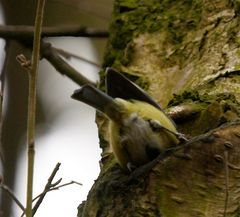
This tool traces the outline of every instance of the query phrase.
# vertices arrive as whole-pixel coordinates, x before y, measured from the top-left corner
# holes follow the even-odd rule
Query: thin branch
[[[48,60],[55,68],[55,69],[63,75],[65,75],[76,83],[80,85],[89,84],[96,85],[95,83],[91,81],[81,74],[75,69],[65,61],[60,56],[56,50],[54,49],[53,48],[50,43],[48,43],[42,42],[41,47],[41,52],[42,56]]]
[[[69,185],[76,184],[82,186],[82,184],[76,181],[71,181],[67,183],[65,183],[56,187],[54,188],[59,189],[61,188]]]
[[[9,187],[5,185],[1,184],[0,187],[8,193],[9,195],[13,200],[19,207],[24,213],[25,211],[25,209],[21,202],[20,202]]]
[[[52,47],[50,43],[46,43],[42,42],[41,45],[41,55],[49,61],[53,65],[55,69],[63,75],[65,75],[79,85],[88,84],[97,85],[91,81],[81,74],[75,69],[65,61],[64,61],[55,49],[57,48]],[[98,30],[76,26],[67,26],[62,28],[54,27],[44,27],[43,29],[42,36],[76,36],[97,37],[107,37],[108,33],[104,30]],[[27,47],[32,47],[32,41],[28,39],[33,37],[33,27],[29,26],[0,26],[0,37],[1,37],[7,40],[9,39],[13,39],[17,40]],[[95,63],[90,62],[94,65]]]
[[[43,27],[42,30],[41,36],[44,37],[59,37],[63,36],[82,37],[103,38],[107,38],[109,35],[108,31],[104,29],[86,28],[88,27],[78,26],[62,26],[58,27]],[[24,40],[31,40],[33,39],[34,31],[34,27],[32,26],[25,26],[21,25],[15,26],[0,25],[0,37],[5,39]]]
[[[57,172],[58,171],[61,164],[59,163],[57,163],[49,178],[48,177],[48,182],[47,182],[43,191],[40,195],[38,200],[34,206],[33,209],[33,215],[34,215],[42,202],[45,196],[48,191],[48,189],[50,189],[52,185],[52,182]],[[34,201],[36,199],[35,197]]]
[[[74,181],[69,182],[61,185],[59,185],[62,180],[61,177],[59,180],[54,183],[52,183],[53,180],[57,172],[58,171],[61,164],[59,163],[58,162],[51,174],[49,178],[48,177],[48,181],[44,188],[43,192],[41,193],[33,199],[33,203],[36,199],[38,199],[34,207],[33,208],[33,215],[34,215],[42,202],[47,193],[54,190],[57,190],[68,185],[75,184],[82,185],[81,183]]]
[[[89,84],[96,85],[95,83],[88,79],[80,73],[69,64],[59,55],[57,50],[55,49],[57,48],[52,47],[50,43],[46,43],[42,41],[41,46],[41,55],[47,59],[53,66],[57,71],[66,76],[79,85]],[[20,65],[28,71],[31,69],[31,61],[29,61],[23,54],[19,54],[16,58]]]
[[[39,198],[44,194],[47,195],[45,194],[51,191],[58,190],[61,188],[65,187],[69,185],[75,184],[79,185],[83,185],[80,183],[75,181],[71,181],[66,183],[65,183],[61,185],[54,187],[50,187],[52,188],[47,189],[33,199],[33,201],[34,201]]]
[[[28,108],[28,126],[27,130],[28,150],[28,162],[27,185],[27,191],[26,212],[26,217],[32,217],[32,205],[33,183],[34,162],[35,148],[35,129],[36,107],[36,97],[37,75],[40,56],[40,52],[41,36],[43,16],[45,3],[45,0],[38,0],[37,5],[37,9],[35,21],[34,38],[33,42],[32,63],[32,68],[29,72],[29,85]]]
[[[60,55],[67,59],[71,59],[72,57],[83,61],[87,63],[91,64],[95,66],[99,67],[101,66],[97,63],[93,61],[87,59],[78,55],[71,53],[62,49],[52,47],[52,49],[56,50]]]
[[[3,130],[3,107],[4,91],[4,82],[3,75],[1,75],[0,78],[0,185],[3,181],[3,166],[4,168],[3,163],[4,159],[3,154],[2,140]]]
[[[27,59],[25,55],[24,54],[21,54],[17,55],[16,59],[21,66],[22,67],[28,72],[32,71],[31,70],[32,64],[31,66],[31,61]]]

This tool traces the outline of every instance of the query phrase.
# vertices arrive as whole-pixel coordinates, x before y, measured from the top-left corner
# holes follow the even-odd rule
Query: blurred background
[[[87,194],[99,173],[99,163],[101,151],[99,147],[97,129],[95,122],[95,111],[90,107],[71,99],[70,96],[79,86],[57,72],[46,60],[41,60],[38,81],[37,130],[34,181],[34,196],[41,193],[52,171],[57,163],[61,163],[60,169],[55,179],[63,178],[63,184],[72,180],[82,183],[82,186],[70,185],[59,190],[48,193],[41,206],[35,216],[39,217],[44,216],[72,217],[77,215],[77,206],[86,198]],[[27,73],[20,67],[16,60],[17,54],[31,55],[21,45],[14,41],[5,42],[0,40],[0,62],[2,81],[1,85],[4,87],[2,147],[4,158],[4,182],[13,190],[20,201],[25,205],[26,191],[26,136],[28,81]],[[77,25],[107,30],[113,7],[113,0],[46,0],[44,26]],[[55,47],[63,49],[93,62],[98,65],[88,63],[77,58],[70,58],[69,63],[93,81],[98,81],[98,72],[101,66],[107,39],[99,39],[67,37],[47,38]],[[11,25],[33,25],[36,7],[36,0],[1,0],[1,23]],[[21,211],[3,191],[0,203],[1,216],[8,217],[17,217],[21,215]]]

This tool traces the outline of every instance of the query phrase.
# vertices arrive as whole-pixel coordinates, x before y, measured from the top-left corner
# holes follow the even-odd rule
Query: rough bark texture
[[[147,216],[162,216],[166,217],[181,216],[185,217],[200,216],[214,217],[223,216],[240,216],[240,207],[239,203],[240,191],[240,160],[239,156],[240,148],[240,72],[235,70],[240,69],[239,52],[240,43],[239,14],[240,5],[239,1],[223,0],[214,1],[208,0],[191,1],[187,0],[169,1],[146,0],[138,1],[116,0],[114,12],[110,29],[110,38],[104,65],[118,68],[144,88],[165,107],[168,105],[170,114],[177,124],[180,131],[191,137],[197,136],[191,143],[182,147],[162,160],[149,171],[134,177],[123,173],[116,164],[108,149],[107,122],[103,117],[98,116],[97,120],[100,128],[101,145],[103,149],[102,171],[88,195],[87,201],[79,206],[78,217]]]

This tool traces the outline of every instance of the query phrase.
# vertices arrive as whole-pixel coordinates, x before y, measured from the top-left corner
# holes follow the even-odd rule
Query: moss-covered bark
[[[149,171],[137,176],[137,179],[123,173],[116,164],[108,148],[107,124],[104,118],[98,116],[101,138],[104,148],[101,174],[89,194],[87,200],[79,208],[78,217],[137,216],[191,217],[196,216],[240,216],[240,207],[239,203],[240,191],[240,162],[239,158],[240,146],[240,73],[239,69],[240,35],[239,5],[238,1],[224,0],[215,1],[207,0],[180,0],[176,1],[162,0],[116,0],[110,31],[110,38],[105,57],[105,66],[112,66],[120,70],[144,88],[166,108],[168,104],[168,112],[176,122],[180,131],[184,133],[191,138],[197,136],[190,144],[181,148],[164,159]]]

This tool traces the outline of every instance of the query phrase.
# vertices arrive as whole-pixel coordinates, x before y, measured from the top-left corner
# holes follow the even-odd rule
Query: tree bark
[[[238,27],[240,23],[239,14],[240,5],[238,1],[225,0],[213,1],[209,0],[191,1],[184,0],[172,1],[162,1],[148,0],[138,1],[116,0],[110,30],[110,37],[105,59],[104,66],[112,66],[120,70],[149,92],[164,107],[168,107],[169,113],[175,121],[179,130],[190,138],[190,142],[186,145],[182,145],[175,151],[159,161],[153,168],[137,175],[124,174],[116,163],[109,148],[107,133],[107,120],[98,114],[97,120],[103,153],[101,173],[90,191],[87,199],[79,207],[78,217],[105,217],[122,216],[126,217],[157,216],[169,217],[216,216],[240,216],[239,200],[240,194],[240,160],[239,156],[240,148],[240,76],[239,45],[240,31]]]

